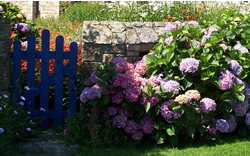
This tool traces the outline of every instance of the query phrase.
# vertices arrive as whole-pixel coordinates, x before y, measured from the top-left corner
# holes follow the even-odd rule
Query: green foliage
[[[31,115],[27,114],[26,109],[25,111],[25,106],[22,106],[9,98],[7,95],[2,95],[0,99],[0,126],[1,130],[0,135],[0,141],[1,147],[0,145],[1,154],[4,155],[8,155],[12,153],[15,149],[15,146],[17,143],[24,142],[35,136],[37,128],[36,124],[38,124],[38,119],[32,119],[31,121]],[[21,100],[19,101],[26,102],[22,100]],[[32,131],[27,131],[30,129]]]

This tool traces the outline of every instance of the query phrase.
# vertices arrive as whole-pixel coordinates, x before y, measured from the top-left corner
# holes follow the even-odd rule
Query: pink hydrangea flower
[[[211,111],[216,111],[216,109],[217,105],[213,99],[208,98],[204,98],[200,101],[200,105],[202,112],[203,112],[207,114]]]
[[[195,73],[199,68],[199,61],[194,58],[185,58],[187,59],[183,59],[180,64],[179,67],[180,67],[180,71],[186,73]]]

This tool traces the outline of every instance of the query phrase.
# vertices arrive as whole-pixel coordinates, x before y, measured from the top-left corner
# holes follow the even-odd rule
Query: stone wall
[[[9,93],[10,85],[10,71],[11,73],[10,58],[9,56],[10,52],[11,42],[9,38],[11,34],[11,29],[10,20],[4,19],[0,19],[0,72],[0,96],[3,94],[7,94]]]
[[[83,26],[83,34],[82,65],[82,78],[88,78],[92,72],[96,69],[99,64],[103,62],[111,62],[114,57],[121,57],[125,58],[127,62],[133,63],[141,59],[143,55],[147,54],[150,50],[158,41],[158,36],[165,33],[164,29],[167,23],[161,22],[135,22],[131,23],[127,22],[111,22],[103,21],[99,22],[95,21],[84,21]],[[175,22],[174,24],[179,28],[181,27],[186,23]]]
[[[11,1],[12,4],[16,5],[20,8],[22,13],[26,16],[28,20],[32,20],[38,17],[39,16],[42,18],[52,18],[50,17],[58,18],[59,16],[59,1]]]

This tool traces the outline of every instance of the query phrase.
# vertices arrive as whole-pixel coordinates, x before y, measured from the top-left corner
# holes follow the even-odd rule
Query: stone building
[[[18,6],[18,7],[23,10],[21,12],[26,16],[28,20],[33,20],[38,17],[45,18],[49,18],[53,17],[55,18],[59,17],[59,1],[9,1],[13,4]]]

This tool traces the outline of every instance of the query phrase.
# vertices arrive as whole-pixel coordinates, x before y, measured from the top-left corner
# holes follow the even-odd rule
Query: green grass
[[[153,155],[157,156],[161,155],[174,156],[245,156],[250,155],[250,137],[232,136],[227,136],[227,137],[214,141],[202,141],[185,144],[182,144],[177,146],[163,145],[159,145],[154,147],[146,148],[141,148],[129,147],[125,147],[118,149],[100,148],[86,149],[84,148],[80,149],[77,153],[70,155],[73,156],[82,156],[80,155],[89,156],[108,156],[106,155],[113,156],[142,156]]]

